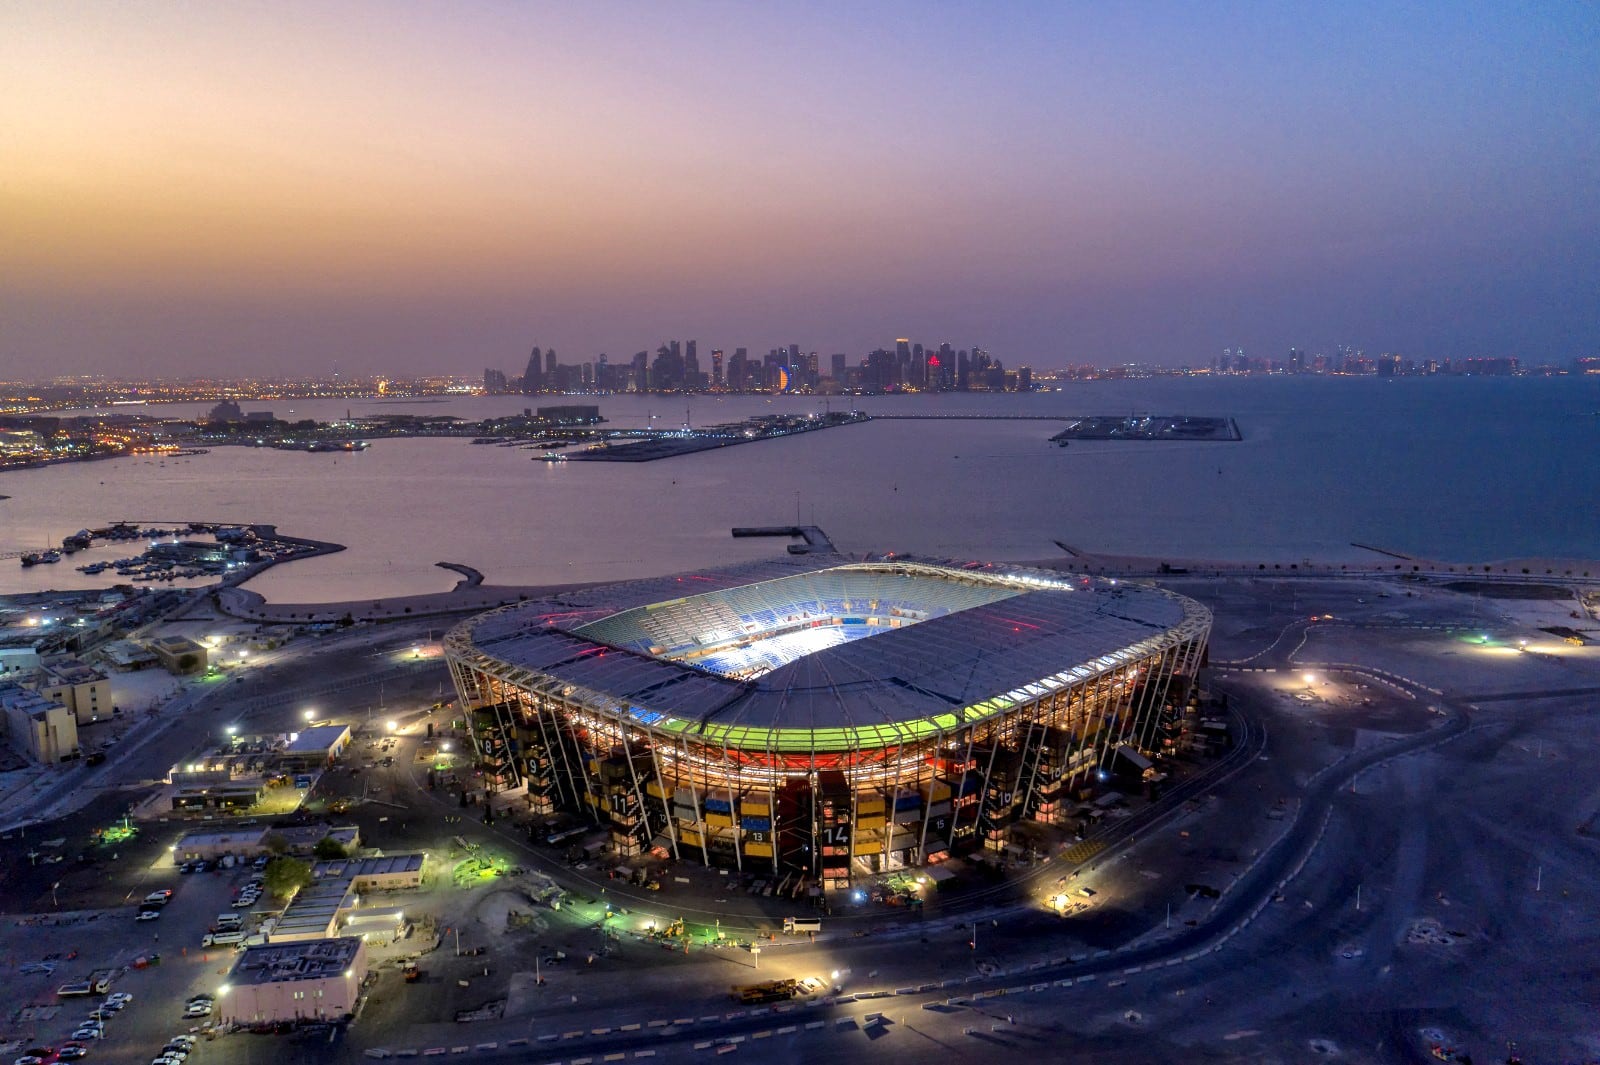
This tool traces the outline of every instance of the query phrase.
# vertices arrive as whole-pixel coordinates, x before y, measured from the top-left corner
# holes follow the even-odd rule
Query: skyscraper
[[[540,392],[543,378],[542,365],[542,353],[540,347],[534,346],[529,357],[523,379],[521,391],[526,393]]]

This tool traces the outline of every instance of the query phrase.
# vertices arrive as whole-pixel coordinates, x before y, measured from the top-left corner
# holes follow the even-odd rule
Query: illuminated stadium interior
[[[628,610],[572,630],[618,648],[696,667],[723,677],[754,679],[798,659],[840,644],[889,632],[1019,595],[1023,586],[939,570],[885,570],[863,566],[841,566],[799,576],[776,579]]]

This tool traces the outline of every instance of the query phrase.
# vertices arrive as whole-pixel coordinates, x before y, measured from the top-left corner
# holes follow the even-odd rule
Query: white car
[[[103,1038],[104,1034],[103,1028],[95,1027],[81,1027],[72,1033],[71,1038],[76,1041],[96,1040]]]
[[[161,916],[161,910],[145,910],[139,912],[135,919],[137,922],[144,922],[158,920]]]
[[[105,1001],[108,1003],[119,1003],[125,1005],[133,1000],[133,995],[128,992],[113,992],[107,996]]]
[[[198,1018],[210,1016],[213,1010],[212,1004],[207,1003],[197,1003],[191,1005],[184,1010],[184,1018]]]

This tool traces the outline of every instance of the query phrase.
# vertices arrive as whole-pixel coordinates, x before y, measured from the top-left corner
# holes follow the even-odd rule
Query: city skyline
[[[262,373],[459,373],[520,365],[534,336],[579,360],[629,357],[646,335],[729,336],[765,352],[763,337],[809,337],[808,351],[864,353],[885,345],[885,323],[920,323],[925,336],[970,348],[977,337],[1007,365],[1201,365],[1234,346],[1274,358],[1369,337],[1417,362],[1476,356],[1558,365],[1597,350],[1592,294],[1600,269],[1600,206],[1592,132],[1600,120],[1594,12],[1553,6],[1530,15],[1483,5],[1366,6],[1335,11],[1073,11],[1025,3],[967,12],[899,7],[787,10],[491,7],[387,9],[355,3],[279,10],[233,3],[211,7],[16,6],[0,15],[1,120],[13,136],[0,249],[0,363],[13,379],[77,372],[139,376]]]

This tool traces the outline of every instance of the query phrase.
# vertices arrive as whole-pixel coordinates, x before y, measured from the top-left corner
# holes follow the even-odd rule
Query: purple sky
[[[1282,5],[1088,4],[74,4],[0,6],[0,378],[69,373],[168,374],[446,372],[519,369],[531,344],[557,347],[564,362],[629,354],[675,336],[711,347],[862,352],[902,337],[988,348],[1009,364],[1205,363],[1228,345],[1266,356],[1345,343],[1420,357],[1514,354],[1535,363],[1600,353],[1600,9],[1591,4]]]

